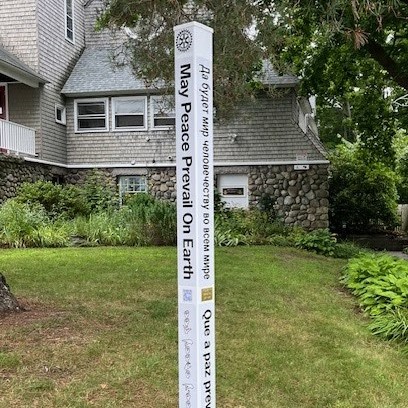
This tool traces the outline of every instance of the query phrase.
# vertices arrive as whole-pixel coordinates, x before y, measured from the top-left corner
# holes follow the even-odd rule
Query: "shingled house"
[[[100,169],[106,176],[106,183],[121,194],[147,192],[159,198],[175,200],[175,150],[174,113],[168,100],[172,95],[164,95],[133,76],[128,67],[117,67],[112,62],[112,48],[119,40],[106,31],[96,32],[94,26],[96,15],[103,2],[99,0],[0,0],[0,202],[13,195],[18,184],[25,180],[46,179],[79,184],[91,169]],[[262,78],[263,84],[281,89],[276,97],[261,96],[254,102],[241,104],[236,115],[225,123],[215,125],[214,144],[214,159],[217,189],[228,205],[245,208],[257,205],[264,196],[275,200],[278,211],[287,224],[313,228],[328,227],[328,162],[316,131],[309,102],[297,96],[298,78],[288,75],[280,76],[267,67]]]

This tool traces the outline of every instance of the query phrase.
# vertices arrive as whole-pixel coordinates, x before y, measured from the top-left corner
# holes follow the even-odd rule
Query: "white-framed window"
[[[69,41],[73,43],[74,43],[74,0],[65,0],[65,38]]]
[[[55,104],[55,122],[64,125],[66,125],[66,110],[65,106],[59,104]]]
[[[75,100],[74,104],[75,126],[75,132],[79,133],[82,132],[95,132],[106,131],[109,129],[108,122],[108,98],[97,99],[83,99]]]
[[[120,131],[147,130],[147,98],[145,97],[131,96],[133,97],[118,97],[112,98],[112,124],[113,130]]]
[[[146,176],[140,175],[133,175],[131,176],[119,176],[119,188],[120,202],[122,203],[127,195],[142,193],[147,193],[147,185]]]
[[[151,106],[151,127],[154,129],[167,129],[175,126],[175,109],[174,96],[163,95],[161,96],[152,96],[150,100]]]

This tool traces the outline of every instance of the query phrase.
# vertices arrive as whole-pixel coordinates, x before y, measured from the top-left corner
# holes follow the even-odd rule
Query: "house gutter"
[[[30,157],[24,157],[25,161],[69,169],[81,169],[104,168],[139,168],[170,167],[175,167],[176,163],[172,162],[164,163],[134,163],[136,164],[128,163],[97,163],[93,164],[89,163],[69,165],[56,162],[48,161]],[[322,164],[327,165],[331,163],[327,160],[294,160],[290,161],[274,161],[252,162],[214,162],[214,167],[226,167],[249,166],[261,166],[284,165],[317,165]]]

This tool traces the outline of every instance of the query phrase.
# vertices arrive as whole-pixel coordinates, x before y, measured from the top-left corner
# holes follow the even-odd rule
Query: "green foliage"
[[[266,196],[262,196],[260,200],[259,199],[258,207],[260,211],[266,213],[268,217],[269,222],[274,222],[277,218],[277,214],[275,208],[276,201],[275,197],[273,197],[269,195],[264,195]]]
[[[397,172],[399,177],[397,185],[398,192],[399,198],[399,203],[408,204],[408,151],[406,151],[404,155],[398,160],[397,167]]]
[[[176,243],[177,235],[177,217],[175,204],[167,201],[154,199],[151,195],[141,193],[133,196],[127,202],[127,211],[125,207],[124,221],[129,231],[128,241],[133,245],[172,245]]]
[[[71,224],[62,220],[51,220],[44,209],[40,204],[31,204],[18,202],[16,199],[10,199],[0,209],[0,246],[4,246],[20,248],[25,247],[62,247],[70,245],[70,237],[73,230]]]
[[[397,188],[399,199],[399,203],[404,204],[408,204],[408,135],[406,131],[399,130],[395,136],[394,141],[394,149],[396,152],[396,165],[395,169],[398,177],[397,182]]]
[[[127,205],[122,207],[120,210],[112,212],[101,212],[92,214],[88,217],[78,218],[75,222],[75,235],[79,238],[85,241],[86,245],[110,245],[114,246],[119,245],[141,246],[148,245],[173,245],[176,241],[177,224],[176,223],[176,209],[174,204],[156,199],[146,194],[137,194],[127,199]]]
[[[81,245],[93,246],[100,245],[105,245],[114,246],[127,244],[126,239],[127,233],[126,226],[121,222],[122,218],[120,213],[110,213],[98,212],[100,213],[91,214],[87,217],[79,217],[74,220],[74,226],[75,236],[85,241],[85,243],[81,243]]]
[[[373,317],[373,322],[369,326],[370,330],[375,334],[385,338],[389,340],[394,340],[402,342],[408,342],[408,310],[395,309],[397,310],[390,310],[388,313],[379,315]]]
[[[97,169],[93,169],[86,177],[84,183],[81,187],[81,192],[89,208],[90,212],[110,211],[118,208],[118,198],[116,193],[115,195],[115,186],[113,187],[107,184],[107,179],[105,174],[101,171]]]
[[[21,203],[13,199],[7,201],[0,209],[0,243],[6,246],[18,248],[32,246],[35,244],[38,233],[37,231],[47,222],[47,217],[44,208],[40,205],[29,205],[26,203]]]
[[[299,234],[297,238],[295,238],[295,246],[299,248],[305,249],[311,251],[327,256],[332,256],[335,254],[335,250],[337,241],[334,235],[329,230],[325,229],[320,229],[307,233],[303,233]]]
[[[55,247],[66,247],[70,245],[71,241],[71,236],[73,232],[73,228],[71,224],[63,221],[59,222],[57,221],[52,223],[45,223],[39,226],[33,233],[32,246],[37,247],[46,247],[50,248]]]
[[[350,259],[359,255],[363,253],[366,253],[370,251],[359,246],[352,242],[343,241],[345,242],[343,242],[337,242],[336,246],[335,247],[333,256],[336,258],[349,259]]]
[[[235,229],[229,227],[228,222],[219,217],[215,218],[214,233],[214,246],[233,246],[244,245],[248,244],[248,240],[246,236]]]
[[[23,183],[18,192],[15,200],[20,203],[26,203],[32,205],[41,205],[44,209],[49,217],[54,218],[62,217],[69,218],[73,218],[78,215],[87,214],[90,209],[83,194],[79,188],[72,186],[64,186],[52,183],[48,181],[38,181],[34,183]]]
[[[342,281],[357,297],[362,308],[373,320],[370,327],[374,334],[380,335],[390,339],[396,339],[408,342],[407,328],[408,306],[408,263],[404,260],[393,258],[387,255],[380,256],[376,255],[366,254],[366,255],[350,260],[346,268]]]
[[[119,28],[126,26],[133,30],[138,40],[130,38],[125,47],[125,58],[138,76],[150,82],[162,79],[171,86],[173,79],[173,27],[178,24],[194,20],[213,27],[216,40],[214,47],[216,65],[214,72],[216,114],[222,116],[234,111],[230,108],[245,98],[254,96],[264,87],[257,79],[261,59],[269,59],[278,73],[291,72],[302,77],[301,90],[304,96],[317,95],[318,115],[322,139],[329,147],[339,143],[338,135],[350,141],[361,140],[364,146],[366,163],[375,160],[393,166],[394,155],[392,139],[398,127],[408,128],[405,109],[392,109],[394,100],[405,93],[408,88],[408,29],[405,23],[408,16],[408,6],[406,2],[392,0],[378,1],[319,0],[315,1],[282,0],[270,1],[229,0],[218,2],[210,0],[174,1],[170,9],[167,2],[152,0],[106,0],[106,10],[100,17],[98,28]]]
[[[358,297],[363,309],[371,315],[377,315],[397,307],[408,307],[408,265],[406,261],[402,260],[398,260],[386,255],[381,256],[371,255],[366,255],[350,260],[347,266],[346,273],[343,278],[343,281],[352,291]]]
[[[368,165],[361,159],[359,144],[342,144],[331,157],[332,165],[332,176],[329,181],[330,201],[330,224],[332,229],[337,232],[365,232],[387,228],[393,228],[397,222],[397,196],[396,183],[397,175],[383,164],[374,162]]]
[[[254,208],[249,210],[237,209],[225,209],[221,212],[215,214],[215,232],[217,245],[225,245],[224,242],[229,242],[231,246],[234,242],[236,245],[243,244],[269,244],[271,236],[278,234],[288,235],[289,231],[278,219],[271,219],[271,212],[267,212]]]

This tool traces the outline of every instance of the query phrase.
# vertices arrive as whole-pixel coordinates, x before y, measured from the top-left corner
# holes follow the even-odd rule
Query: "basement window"
[[[123,204],[127,196],[140,193],[147,193],[147,182],[145,176],[120,176],[119,179],[119,188],[120,202]]]

